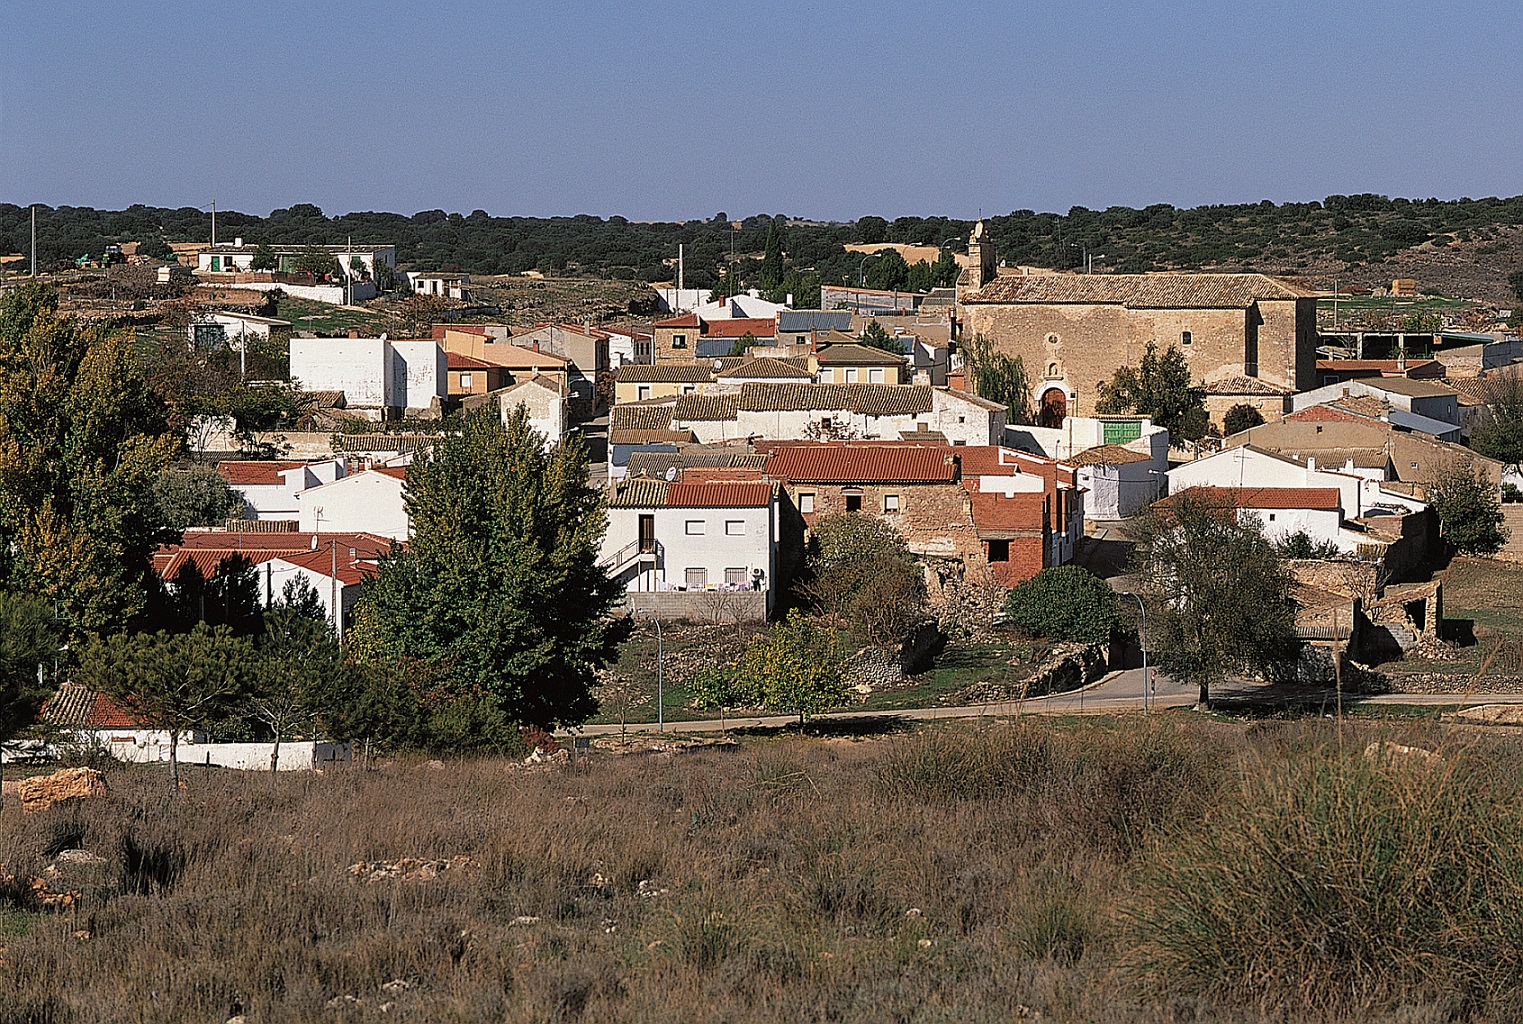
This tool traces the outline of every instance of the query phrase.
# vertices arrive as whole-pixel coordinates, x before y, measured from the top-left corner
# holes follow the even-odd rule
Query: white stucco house
[[[372,408],[392,411],[425,410],[448,393],[447,352],[434,340],[390,340],[384,335],[378,338],[292,338],[290,345],[290,377],[308,391],[342,390],[349,408]]]
[[[197,349],[213,349],[225,344],[230,345],[236,350],[242,351],[248,339],[267,340],[273,335],[288,334],[292,326],[290,321],[256,315],[214,310],[195,314],[187,328],[188,340]]]
[[[1154,460],[1147,454],[1114,444],[1097,446],[1076,454],[1067,461],[1075,466],[1077,484],[1086,491],[1084,502],[1086,518],[1094,520],[1111,520],[1128,518],[1145,508],[1159,497],[1165,478],[1154,466]]]
[[[690,479],[692,471],[673,481],[630,478],[615,487],[608,502],[608,524],[599,559],[630,593],[686,595],[668,602],[670,613],[679,617],[681,608],[689,608],[690,617],[703,617],[704,609],[694,600],[708,594],[761,595],[757,607],[763,616],[771,610],[775,596],[781,526],[779,486],[766,480]]]
[[[243,499],[250,518],[257,520],[293,521],[299,518],[300,504],[297,496],[305,490],[343,479],[348,473],[349,461],[345,456],[313,462],[287,461],[223,461],[216,468],[230,488]]]
[[[1343,515],[1338,488],[1329,487],[1278,488],[1274,487],[1202,487],[1187,488],[1159,501],[1155,506],[1165,511],[1176,502],[1186,498],[1207,503],[1212,508],[1234,511],[1240,521],[1249,515],[1256,516],[1266,539],[1276,542],[1303,531],[1313,543],[1332,543],[1347,554],[1356,551],[1360,541],[1342,529]]]
[[[1346,471],[1322,469],[1249,445],[1241,445],[1174,468],[1167,473],[1170,493],[1197,486],[1224,488],[1333,488],[1339,492],[1342,511],[1349,518],[1361,518],[1374,507],[1393,508],[1406,512],[1423,510],[1426,504],[1406,495],[1385,490],[1381,486],[1383,474],[1373,478]]]
[[[557,380],[543,375],[536,375],[495,393],[502,419],[505,425],[518,407],[525,408],[529,426],[545,437],[547,444],[552,446],[561,443],[569,427],[569,409],[565,391]]]
[[[407,540],[410,534],[410,521],[405,505],[406,467],[378,467],[351,474],[335,481],[301,491],[297,495],[299,529],[303,532],[364,532],[401,541]]]

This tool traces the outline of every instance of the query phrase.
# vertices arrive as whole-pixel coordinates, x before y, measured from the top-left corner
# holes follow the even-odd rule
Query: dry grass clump
[[[747,739],[740,750],[591,760],[590,769],[529,774],[493,760],[299,777],[191,773],[187,793],[172,795],[158,769],[115,769],[110,800],[23,817],[11,806],[0,817],[0,858],[9,873],[80,894],[69,907],[39,909],[21,886],[0,887],[0,1022],[273,1021],[930,1021],[1259,1022],[1282,1018],[1260,1006],[1258,985],[1297,1009],[1407,1003],[1410,1023],[1450,1020],[1450,1010],[1501,1013],[1511,985],[1506,951],[1520,948],[1508,916],[1518,858],[1500,840],[1516,815],[1479,829],[1463,823],[1515,791],[1520,762],[1512,742],[1449,760],[1439,796],[1415,779],[1333,756],[1331,725],[1279,725],[1250,731],[1181,715],[1177,720],[939,727],[883,741]],[[1377,959],[1361,958],[1381,929],[1399,926],[1412,963],[1448,956],[1425,975],[1402,967],[1381,987]],[[1319,914],[1244,969],[1238,953],[1303,914]],[[1461,885],[1438,852],[1463,840],[1478,875]],[[1362,978],[1342,1001],[1322,998],[1319,979],[1347,976]],[[1446,987],[1430,982],[1465,957],[1472,981]],[[1283,822],[1258,853],[1249,839]],[[1429,816],[1428,825],[1394,822],[1410,812]],[[1362,770],[1359,796],[1338,796]],[[1306,952],[1335,933],[1344,945]],[[1385,859],[1362,851],[1385,837]],[[1334,878],[1331,895],[1306,894]],[[1207,892],[1196,904],[1175,893]]]
[[[1438,760],[1419,748],[1379,739],[1342,748],[1327,741],[1309,755],[1269,759],[1256,752],[1239,782],[1200,824],[1171,830],[1147,865],[1129,908],[1138,944],[1130,960],[1165,990],[1208,992],[1266,1005],[1293,1005],[1360,1011],[1406,999],[1469,1009],[1516,993],[1523,978],[1523,811],[1515,745],[1454,748]]]

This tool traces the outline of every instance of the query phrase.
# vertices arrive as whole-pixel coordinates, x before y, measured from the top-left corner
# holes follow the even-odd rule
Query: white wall
[[[388,379],[387,342],[377,338],[348,339],[344,338],[293,338],[290,343],[290,375],[307,390],[343,390],[348,405],[378,407],[386,404]]]
[[[641,514],[655,516],[655,539],[662,545],[662,557],[656,567],[628,580],[629,591],[676,589],[685,586],[687,568],[704,568],[710,585],[724,585],[726,568],[744,568],[748,582],[753,568],[764,570],[763,586],[771,589],[775,572],[779,513],[775,502],[768,508],[684,508],[608,509],[609,523],[599,560],[607,560],[639,538],[638,525]],[[745,533],[741,536],[726,534],[726,522],[743,522]],[[687,522],[702,522],[703,534],[687,534]]]
[[[499,396],[500,413],[505,426],[518,406],[525,407],[529,426],[544,436],[548,445],[558,445],[564,437],[568,426],[567,401],[558,394],[536,384],[527,383],[508,390]]]
[[[338,629],[348,622],[359,599],[362,588],[359,584],[346,586],[341,580],[336,582],[327,571],[316,572],[277,557],[267,561],[256,567],[261,600],[267,606],[281,600],[286,583],[302,579],[316,593],[328,622]],[[335,621],[333,612],[335,596],[343,617],[342,621]],[[347,559],[348,551],[342,548],[336,553],[341,566]]]
[[[1258,517],[1265,538],[1273,542],[1281,540],[1287,536],[1303,530],[1314,543],[1329,542],[1347,549],[1348,539],[1341,535],[1341,513],[1336,510],[1302,509],[1246,509],[1238,511],[1240,519],[1252,513]]]
[[[1243,447],[1237,447],[1180,466],[1168,472],[1169,488],[1171,495],[1191,486],[1238,487],[1335,488],[1339,491],[1342,511],[1352,519],[1363,513],[1363,482],[1355,476],[1312,469]]]
[[[384,473],[365,471],[325,485],[309,488],[297,494],[298,518],[301,532],[366,532],[405,541],[410,535],[410,520],[404,506],[404,481]],[[322,509],[320,520],[316,511]]]
[[[175,754],[182,768],[206,764],[240,770],[269,770],[273,743],[214,743],[194,742],[183,733]],[[83,741],[105,750],[118,759],[130,763],[168,763],[170,750],[167,732],[138,732],[132,734],[141,738],[132,742],[111,742],[110,737],[130,734],[121,730],[81,730],[78,734]],[[327,764],[351,761],[353,745],[346,743],[286,740],[281,743],[276,771],[312,770]]]
[[[447,354],[436,341],[396,341],[386,343],[390,347],[392,363],[391,391],[386,402],[388,406],[404,409],[427,408],[435,397],[447,395]]]

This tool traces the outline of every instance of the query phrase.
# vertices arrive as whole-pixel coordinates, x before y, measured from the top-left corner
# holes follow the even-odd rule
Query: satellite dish
[[[318,546],[319,542],[318,535],[314,534],[311,540],[311,550],[316,550]]]
[[[674,481],[677,473],[677,467],[674,465],[668,467],[665,474],[665,479],[669,482]]]
[[[722,360],[717,357],[714,361],[713,366],[715,370],[720,370],[722,367]]]

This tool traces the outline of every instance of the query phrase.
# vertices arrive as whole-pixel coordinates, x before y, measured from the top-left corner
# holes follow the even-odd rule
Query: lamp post
[[[865,287],[865,266],[866,262],[874,258],[878,258],[882,253],[872,253],[863,257],[859,264],[859,289]]]
[[[1145,605],[1140,596],[1134,592],[1128,592],[1138,603],[1142,621],[1139,636],[1143,662],[1142,669],[1142,708],[1145,715],[1148,709],[1148,697],[1149,687],[1146,636],[1146,618]]]
[[[657,637],[657,693],[658,733],[664,733],[664,693],[662,631],[659,619],[651,609],[643,609],[645,613],[655,625]],[[640,614],[641,610],[637,610],[634,615],[637,619]]]

